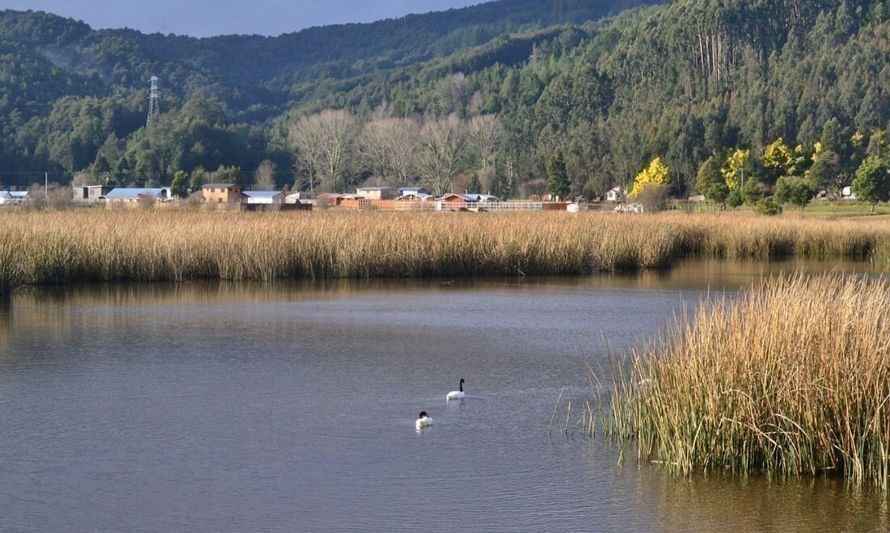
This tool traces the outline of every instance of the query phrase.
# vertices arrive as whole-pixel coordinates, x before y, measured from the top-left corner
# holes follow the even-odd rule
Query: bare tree
[[[275,179],[275,164],[269,160],[263,160],[255,172],[254,180],[255,186],[257,190],[275,190],[277,186]]]
[[[298,153],[298,161],[302,162],[309,177],[310,189],[314,191],[314,186],[316,182],[332,190],[340,186],[346,186],[345,176],[348,159],[358,132],[358,120],[346,110],[326,110],[317,114],[302,118],[290,126],[289,130],[291,143]]]
[[[419,145],[418,141],[420,128],[416,120],[407,118],[386,118],[370,121],[365,127],[359,144],[362,155],[370,170],[385,180],[393,180],[400,185],[407,185],[415,175],[417,156]]]
[[[501,120],[495,115],[481,115],[472,118],[468,124],[469,140],[476,158],[478,176],[482,187],[489,191],[495,188],[497,181],[497,157],[503,138],[504,130]]]
[[[438,195],[442,195],[453,189],[453,181],[457,174],[459,162],[464,155],[467,138],[466,124],[453,114],[443,118],[432,119],[425,124],[420,133],[421,143],[421,154],[420,161],[431,190]]]
[[[438,106],[438,111],[440,114],[461,112],[466,109],[470,99],[469,88],[469,84],[464,74],[459,72],[450,76],[443,78],[438,82],[435,96]]]

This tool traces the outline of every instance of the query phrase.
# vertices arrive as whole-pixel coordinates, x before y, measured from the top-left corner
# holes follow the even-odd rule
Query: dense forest
[[[616,184],[629,187],[655,175],[678,196],[699,192],[717,201],[742,202],[794,190],[805,177],[810,188],[840,190],[870,158],[886,158],[890,115],[890,0],[676,0],[660,4],[637,0],[504,0],[468,8],[372,23],[315,28],[278,37],[236,36],[201,39],[119,30],[94,31],[82,23],[39,12],[0,11],[0,184],[23,187],[48,170],[56,181],[87,180],[113,184],[170,183],[187,175],[192,186],[212,177],[290,187],[340,189],[372,181],[394,184],[421,183],[437,191],[475,189],[513,197],[553,192],[595,195]],[[149,77],[159,76],[162,86],[161,115],[146,129]]]

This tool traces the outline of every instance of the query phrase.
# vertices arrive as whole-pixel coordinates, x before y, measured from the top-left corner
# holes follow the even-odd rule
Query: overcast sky
[[[411,13],[421,13],[477,4],[485,0],[143,0],[0,0],[0,9],[41,10],[84,21],[96,29],[130,27],[149,34],[155,32],[185,34],[199,37],[233,33],[275,35],[296,31],[305,27],[352,22],[368,22],[385,18],[399,17]]]

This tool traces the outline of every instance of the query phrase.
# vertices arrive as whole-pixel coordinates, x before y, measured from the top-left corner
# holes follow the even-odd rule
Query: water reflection
[[[700,475],[690,479],[678,479],[655,468],[643,468],[639,471],[636,496],[639,505],[654,505],[657,524],[661,529],[675,531],[687,530],[770,531],[788,530],[790,525],[796,531],[890,531],[890,517],[887,498],[873,489],[850,489],[842,480],[825,478],[777,481],[758,476],[743,479],[714,475],[706,476]]]
[[[586,367],[609,368],[609,353],[622,354],[671,320],[672,314],[716,291],[736,291],[764,275],[797,269],[799,264],[691,262],[669,271],[571,278],[403,281],[145,284],[22,289],[0,305],[0,530],[250,530],[262,527],[287,530],[443,529],[458,524],[481,530],[817,529],[887,528],[886,497],[854,493],[824,480],[798,484],[711,479],[675,480],[650,467],[617,469],[618,453],[608,442],[584,435],[582,417],[593,395]],[[811,270],[864,272],[868,267],[858,264],[808,264]],[[470,386],[466,400],[448,403],[444,398],[462,376]],[[414,423],[420,410],[428,411],[437,424],[418,438]],[[547,431],[559,398],[556,431]]]

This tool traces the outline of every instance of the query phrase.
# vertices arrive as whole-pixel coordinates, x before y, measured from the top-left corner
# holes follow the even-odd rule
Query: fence
[[[404,211],[421,212],[444,211],[500,212],[511,211],[565,211],[569,203],[560,202],[520,201],[484,202],[455,202],[433,201],[414,201],[347,199],[340,204],[340,208],[359,210]]]

